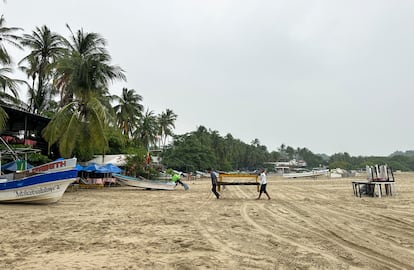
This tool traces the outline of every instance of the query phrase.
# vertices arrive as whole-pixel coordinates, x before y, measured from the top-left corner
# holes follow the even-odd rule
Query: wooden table
[[[395,195],[395,182],[393,181],[373,181],[372,180],[371,185],[374,185],[374,193],[375,191],[375,187],[378,187],[378,197],[381,198],[383,193],[385,195],[392,196]],[[384,188],[385,194],[382,191],[382,186],[384,186]]]
[[[375,190],[377,190],[378,196],[380,198],[381,198],[383,194],[391,196],[395,195],[395,182],[393,181],[354,181],[352,182],[354,194],[356,196],[362,197],[361,189],[364,187],[368,195],[372,195],[373,198],[375,195]],[[382,188],[383,185],[385,193],[383,193]]]

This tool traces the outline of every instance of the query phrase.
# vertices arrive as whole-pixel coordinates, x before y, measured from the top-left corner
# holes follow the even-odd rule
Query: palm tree
[[[56,87],[55,89],[52,84],[48,83],[42,87],[41,91],[37,91],[35,85],[37,77],[38,71],[38,65],[37,58],[32,55],[27,58],[27,66],[19,66],[19,69],[24,72],[31,81],[31,85],[27,84],[28,86],[28,106],[30,111],[44,115],[50,114],[51,110],[53,111],[53,107],[58,103],[52,99],[57,93]]]
[[[109,124],[109,116],[108,111],[104,104],[104,99],[108,92],[107,88],[109,81],[120,79],[126,79],[121,68],[109,65],[110,57],[103,46],[105,44],[100,36],[95,33],[84,33],[83,30],[78,30],[75,35],[71,30],[72,35],[70,41],[65,42],[68,49],[62,58],[58,59],[56,66],[56,72],[57,76],[55,80],[56,84],[60,90],[63,98],[62,103],[63,107],[55,116],[44,130],[43,135],[50,145],[58,142],[60,152],[62,156],[67,157],[71,156],[75,148],[85,152],[104,152],[108,144],[107,136],[105,132]]]
[[[140,118],[140,122],[137,129],[134,133],[136,139],[147,149],[149,149],[150,145],[156,143],[156,139],[158,132],[159,129],[158,124],[158,120],[154,113],[148,109],[147,110],[144,115]]]
[[[134,89],[123,88],[121,97],[115,96],[115,100],[119,102],[114,108],[116,114],[117,122],[117,126],[121,129],[123,134],[128,136],[132,135],[133,130],[137,127],[139,118],[142,114],[143,110],[143,105],[139,103],[142,101],[142,96],[136,93]]]
[[[3,67],[1,68],[0,69],[0,94],[2,99],[1,100],[5,99],[14,103],[18,103],[18,84],[23,82],[22,80],[14,79],[8,76],[8,73],[12,73],[12,69],[9,67]],[[7,90],[11,91],[11,95],[7,93]]]
[[[6,22],[4,17],[5,16],[1,15],[0,20],[0,63],[4,65],[8,65],[12,63],[11,58],[8,53],[5,47],[5,44],[9,44],[19,48],[21,48],[21,47],[18,43],[20,37],[12,33],[23,29],[15,27],[8,27],[4,26],[5,22]]]
[[[159,128],[159,134],[161,137],[162,144],[162,148],[164,148],[168,137],[173,135],[173,128],[175,128],[175,122],[177,118],[177,115],[170,109],[166,109],[166,111],[161,113],[158,120]]]
[[[59,62],[57,66],[57,72],[56,85],[61,91],[61,101],[63,106],[71,101],[76,96],[80,97],[86,93],[83,92],[93,91],[102,96],[107,92],[108,83],[117,80],[126,80],[124,72],[119,66],[109,65],[111,58],[105,47],[106,41],[98,33],[85,33],[82,28],[74,34],[71,29],[67,24],[67,27],[71,33],[70,39],[65,42],[68,52]]]
[[[255,139],[251,141],[251,145],[257,147],[260,145],[260,142],[258,138],[255,138]]]
[[[43,136],[49,144],[49,147],[58,141],[60,154],[64,157],[70,157],[76,147],[85,151],[102,151],[104,152],[107,146],[107,140],[105,132],[108,125],[107,123],[108,119],[106,110],[94,93],[89,93],[89,96],[84,100],[75,100],[69,103],[59,110],[59,111],[43,131]]]
[[[20,46],[17,42],[20,38],[17,36],[12,33],[22,29],[13,27],[5,27],[5,20],[3,15],[1,15],[0,20],[0,104],[11,103],[18,103],[18,84],[22,82],[21,80],[17,80],[9,77],[9,73],[11,73],[13,69],[9,66],[12,63],[11,58],[8,53],[5,46],[7,44],[9,44],[20,48]],[[0,130],[5,126],[8,116],[6,112],[0,106]],[[11,93],[7,93],[8,89]]]
[[[53,32],[45,25],[40,28],[38,27],[33,31],[31,35],[27,34],[23,35],[22,39],[20,43],[32,50],[31,52],[18,63],[21,64],[26,62],[28,66],[22,66],[21,70],[25,71],[28,77],[32,79],[32,85],[29,89],[29,101],[32,112],[39,113],[48,101],[47,99],[50,94],[51,87],[49,83],[54,66],[58,57],[62,56],[65,50],[63,46],[65,40],[58,34]],[[35,89],[35,82],[37,78],[37,86]]]
[[[7,73],[11,73],[12,69],[8,67],[2,67],[0,70],[0,104],[19,104],[21,103],[19,99],[18,92],[18,84],[25,83],[24,81],[16,79],[10,78]],[[8,116],[6,112],[0,106],[0,130],[5,126]]]
[[[28,65],[27,66],[21,65],[19,67],[20,70],[26,74],[28,78],[32,80],[32,83],[29,90],[34,90],[35,88],[35,84],[37,77],[38,63],[37,59],[34,55],[30,55],[26,60]],[[29,104],[31,108],[31,103],[29,100]]]

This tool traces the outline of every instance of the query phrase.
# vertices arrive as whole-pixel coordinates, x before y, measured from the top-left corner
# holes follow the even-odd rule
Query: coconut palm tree
[[[29,103],[31,111],[36,113],[40,113],[47,103],[51,88],[50,83],[52,72],[57,59],[65,53],[64,42],[64,38],[58,34],[51,31],[46,25],[39,28],[38,26],[31,34],[24,34],[20,42],[22,45],[29,48],[32,51],[18,63],[21,65],[26,62],[27,66],[21,66],[21,70],[25,71],[28,77],[32,79],[32,85],[29,89]],[[37,87],[35,87],[35,82],[37,78]]]
[[[84,92],[93,91],[102,96],[107,92],[108,83],[117,80],[127,80],[124,72],[119,66],[109,65],[111,58],[106,48],[106,40],[96,33],[88,33],[80,29],[75,34],[67,24],[67,27],[71,33],[70,39],[65,42],[68,49],[67,53],[59,62],[57,66],[57,72],[56,85],[61,91],[61,101],[63,106],[71,101],[76,96],[83,96]]]
[[[162,148],[164,148],[166,143],[167,137],[173,135],[173,128],[175,128],[175,122],[177,118],[177,115],[170,109],[166,109],[166,111],[161,113],[161,114],[158,119],[159,129],[159,134],[161,138],[162,144]]]
[[[19,69],[24,72],[27,76],[30,81],[31,79],[31,84],[27,83],[28,87],[27,94],[28,92],[28,107],[31,112],[40,114],[44,115],[49,114],[51,109],[57,103],[52,99],[57,93],[56,88],[54,88],[52,84],[48,83],[43,86],[40,91],[37,91],[35,84],[37,79],[38,69],[39,64],[35,56],[32,55],[27,58],[27,66],[19,65]]]
[[[14,32],[21,30],[21,28],[11,27],[5,27],[5,20],[3,15],[1,15],[0,20],[0,104],[11,103],[18,103],[18,86],[22,81],[11,78],[8,74],[12,72],[10,65],[12,62],[11,58],[8,53],[6,48],[6,44],[21,48],[17,41],[19,40],[19,36],[15,35]],[[0,106],[0,130],[5,126],[8,116],[6,112]]]
[[[104,46],[104,41],[97,33],[86,33],[82,30],[78,30],[75,35],[71,30],[72,35],[66,45],[68,49],[64,55],[56,61],[56,76],[55,81],[56,85],[60,90],[63,98],[62,103],[63,107],[55,116],[44,130],[43,135],[49,145],[58,143],[60,152],[62,156],[67,157],[71,156],[76,146],[81,151],[97,152],[96,151],[104,152],[108,145],[108,141],[105,132],[109,124],[109,116],[108,111],[104,104],[103,100],[107,95],[108,83],[113,80],[120,79],[125,79],[124,73],[119,67],[109,65],[110,57]]]
[[[23,30],[21,28],[13,27],[6,27],[5,24],[5,19],[3,15],[1,15],[0,20],[0,64],[7,65],[11,64],[11,58],[8,53],[5,46],[7,44],[14,46],[18,48],[22,48],[18,42],[20,38],[19,36],[14,34],[14,32],[21,30]]]
[[[49,148],[53,143],[58,143],[60,154],[64,157],[70,157],[77,146],[80,149],[85,149],[85,151],[105,151],[108,143],[105,132],[108,125],[108,115],[106,109],[101,103],[96,95],[96,93],[90,92],[88,97],[85,96],[85,99],[75,99],[59,110],[48,125],[43,131],[43,136],[49,144]]]
[[[19,100],[18,89],[18,85],[26,82],[20,80],[11,78],[9,75],[13,70],[9,67],[2,67],[0,70],[0,104],[19,104],[22,102]],[[0,107],[0,130],[5,126],[8,116],[6,112]]]
[[[155,117],[154,112],[147,109],[147,110],[144,114],[140,119],[139,124],[135,132],[134,133],[135,138],[147,149],[149,149],[150,145],[152,144],[156,144],[156,140],[159,128],[158,124],[158,120],[156,116]]]
[[[37,58],[33,55],[32,55],[27,58],[27,66],[21,65],[20,64],[19,69],[27,75],[28,79],[31,79],[31,84],[30,89],[35,89],[35,84],[37,77],[38,63]],[[31,103],[29,100],[29,104],[31,107]]]
[[[251,141],[251,145],[256,147],[260,146],[260,142],[258,138],[255,138],[255,139]]]
[[[114,99],[119,103],[114,108],[116,115],[117,122],[117,126],[121,129],[123,134],[128,136],[132,135],[133,131],[138,125],[139,118],[142,114],[143,110],[143,106],[140,102],[142,101],[142,96],[136,93],[134,89],[123,88],[121,96],[115,96]]]
[[[23,82],[22,80],[14,79],[8,76],[10,72],[11,74],[12,70],[10,67],[0,67],[0,94],[2,99],[1,100],[5,99],[14,103],[18,103],[18,84]],[[8,89],[12,93],[10,94],[6,93]]]

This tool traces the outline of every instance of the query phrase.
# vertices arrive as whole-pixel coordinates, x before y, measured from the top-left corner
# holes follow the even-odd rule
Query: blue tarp
[[[100,166],[94,163],[92,163],[87,166],[83,167],[83,171],[89,172],[93,172],[97,171],[100,167]]]
[[[106,168],[103,166],[100,167],[94,172],[99,173],[110,173],[110,170]]]
[[[83,167],[81,170],[88,172],[103,173],[118,173],[122,172],[122,169],[121,169],[115,165],[109,163],[103,166],[99,165],[95,163],[92,163],[87,166]]]
[[[122,172],[122,169],[121,169],[115,165],[111,164],[113,163],[109,163],[104,166],[104,167],[108,169],[110,171],[108,172],[114,173],[118,173]]]

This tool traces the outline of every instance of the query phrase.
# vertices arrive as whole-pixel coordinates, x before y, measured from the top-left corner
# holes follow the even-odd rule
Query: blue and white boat
[[[20,172],[16,172],[3,175],[0,175],[0,202],[9,203],[53,203],[60,200],[68,186],[76,180],[78,171],[75,169],[76,163],[76,158],[55,161],[25,170]]]

